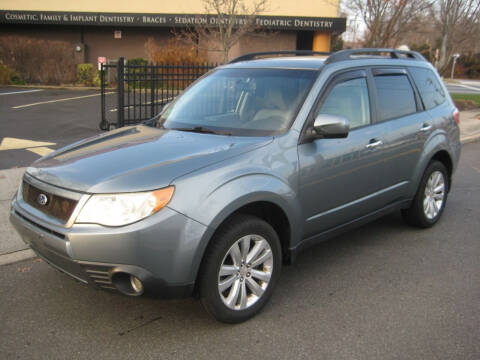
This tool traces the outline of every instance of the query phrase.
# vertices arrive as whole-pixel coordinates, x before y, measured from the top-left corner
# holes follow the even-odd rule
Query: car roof
[[[259,59],[235,62],[224,65],[222,68],[272,68],[295,69],[316,70],[320,70],[324,65],[327,56],[296,56],[292,57],[274,57]]]

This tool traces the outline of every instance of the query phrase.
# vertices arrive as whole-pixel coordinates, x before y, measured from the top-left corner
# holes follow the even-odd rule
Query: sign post
[[[454,72],[457,59],[462,55],[458,53],[457,53],[453,55],[452,54],[453,60],[451,74],[451,79],[455,78],[454,77]]]

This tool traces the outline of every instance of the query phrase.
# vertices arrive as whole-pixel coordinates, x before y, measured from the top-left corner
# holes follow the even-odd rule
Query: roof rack
[[[331,55],[326,59],[325,64],[328,64],[340,61],[359,59],[363,59],[374,56],[379,56],[383,54],[387,54],[393,59],[409,59],[423,61],[427,60],[419,53],[415,51],[410,51],[387,48],[362,48],[360,49],[351,49],[343,50],[336,52]]]
[[[288,50],[264,52],[247,53],[236,58],[230,61],[230,64],[242,61],[254,60],[256,57],[268,55],[301,55],[306,56],[321,55],[328,56],[324,64],[328,64],[341,61],[370,58],[374,58],[387,54],[393,59],[407,59],[423,61],[427,61],[421,54],[415,51],[410,51],[388,48],[361,48],[359,49],[350,49],[338,51],[334,53],[313,51],[309,50]]]
[[[321,52],[309,50],[284,50],[280,51],[258,52],[245,54],[238,57],[230,61],[229,63],[236,63],[236,62],[252,60],[259,56],[270,55],[290,55],[288,54],[297,55],[309,56],[318,55],[326,55],[330,56],[333,54],[329,52]]]

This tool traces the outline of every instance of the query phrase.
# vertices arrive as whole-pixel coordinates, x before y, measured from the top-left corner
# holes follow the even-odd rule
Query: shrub
[[[101,71],[97,70],[95,76],[93,80],[93,86],[98,87],[102,86],[101,85],[101,81],[100,72]]]
[[[95,69],[94,68],[92,64],[88,63],[84,64],[78,64],[77,67],[77,82],[86,86],[90,86],[94,85],[94,79],[96,75]]]
[[[414,44],[410,46],[411,50],[416,51],[422,54],[425,58],[427,60],[431,62],[434,62],[434,51],[429,44],[423,43],[425,44]]]
[[[24,81],[28,83],[56,84],[67,83],[72,83],[75,79],[74,50],[72,44],[66,42],[34,39],[26,37],[16,36],[0,36],[0,62],[14,70],[19,74],[19,81]]]
[[[21,84],[22,82],[17,72],[16,72],[12,69],[4,64],[0,63],[0,84],[4,85],[15,84]]]
[[[164,45],[160,46],[156,44],[152,37],[145,43],[145,47],[149,61],[158,64],[164,63],[165,64],[178,64],[182,63],[195,64],[202,64],[206,63],[206,52],[198,50],[195,46],[191,46],[183,44],[174,38],[168,40]]]
[[[134,58],[127,60],[127,64],[130,65],[135,65],[140,66],[146,65],[148,64],[148,60],[143,58]]]
[[[466,54],[461,56],[457,63],[456,72],[456,76],[472,78],[476,79],[480,78],[480,53],[475,54],[471,53],[470,54]]]

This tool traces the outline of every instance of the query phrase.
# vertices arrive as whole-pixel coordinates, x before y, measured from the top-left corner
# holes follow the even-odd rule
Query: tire
[[[241,214],[234,217],[219,228],[207,250],[201,267],[199,281],[199,292],[200,298],[206,310],[219,321],[227,323],[237,323],[245,321],[257,314],[268,301],[272,294],[278,280],[282,265],[280,241],[276,232],[268,223],[257,217]],[[219,269],[223,269],[222,274]]]
[[[446,204],[449,186],[449,178],[448,173],[444,165],[438,161],[432,161],[425,171],[418,188],[417,192],[409,209],[402,210],[402,215],[406,222],[411,225],[423,228],[427,228],[432,226],[438,221],[442,214]]]

